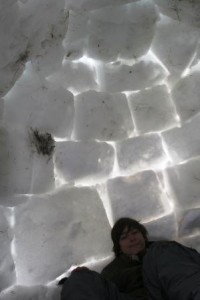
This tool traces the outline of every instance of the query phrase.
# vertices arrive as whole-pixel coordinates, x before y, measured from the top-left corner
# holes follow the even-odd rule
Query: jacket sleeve
[[[148,300],[164,300],[163,293],[159,284],[159,281],[156,281],[154,277],[152,280],[151,274],[144,274],[144,284],[147,290],[148,298]]]

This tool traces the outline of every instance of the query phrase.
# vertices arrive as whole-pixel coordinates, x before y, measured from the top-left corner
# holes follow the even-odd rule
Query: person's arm
[[[147,291],[148,296],[148,300],[163,300],[167,298],[165,297],[164,297],[162,288],[160,282],[156,266],[155,259],[151,254],[150,258],[148,255],[148,257],[146,256],[143,261],[143,275],[144,285]]]
[[[79,272],[85,270],[89,270],[87,267],[83,266],[79,266],[77,267],[74,269],[73,269],[71,273],[75,272]]]
[[[144,284],[146,288],[148,297],[147,299],[150,300],[161,300],[165,299],[163,298],[163,294],[160,285],[159,287],[159,283],[154,280],[152,280],[151,276],[147,276],[147,274],[144,274],[145,279],[144,280]]]

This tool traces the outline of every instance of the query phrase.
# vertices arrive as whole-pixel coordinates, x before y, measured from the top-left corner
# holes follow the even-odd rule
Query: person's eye
[[[138,233],[138,230],[135,230],[130,232],[132,233],[130,234],[134,235]]]
[[[122,235],[120,238],[120,240],[122,240],[126,239],[127,235]]]

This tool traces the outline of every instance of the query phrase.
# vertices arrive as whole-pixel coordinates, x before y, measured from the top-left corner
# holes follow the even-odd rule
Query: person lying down
[[[74,270],[69,278],[64,281],[61,292],[61,300],[200,300],[200,254],[195,250],[184,246],[174,241],[166,241],[152,242],[148,241],[148,234],[146,228],[134,219],[126,218],[121,218],[116,222],[111,231],[111,236],[113,243],[113,249],[115,256],[114,260],[107,265],[100,274],[84,267],[80,267]]]

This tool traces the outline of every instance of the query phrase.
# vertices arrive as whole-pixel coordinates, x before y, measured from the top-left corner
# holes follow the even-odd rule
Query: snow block
[[[86,185],[93,184],[103,180],[107,179],[111,172],[113,167],[114,161],[114,151],[113,147],[109,144],[91,141],[92,142],[73,142],[69,141],[67,142],[60,142],[56,143],[55,156],[55,166],[59,175],[60,174],[66,181],[72,181],[85,182]]]
[[[166,143],[168,150],[169,153],[174,164],[175,163],[176,164],[185,160],[189,159],[193,157],[199,156],[200,150],[200,138],[199,134],[200,128],[200,116],[197,115],[197,116],[192,119],[191,122],[186,123],[185,122],[181,128],[175,128],[162,133],[163,138]]]
[[[22,74],[25,68],[25,64],[21,63],[21,61],[18,61],[14,63],[11,63],[0,69],[0,97],[1,97],[5,96],[8,92],[14,85],[15,83],[19,78]]]
[[[91,89],[97,89],[97,84],[95,79],[96,75],[95,72],[95,68],[91,68],[86,64],[81,62],[77,62],[75,63],[65,60],[62,67],[58,72],[54,73],[48,77],[48,81],[49,81],[58,85],[75,93],[81,93]]]
[[[30,1],[23,1],[20,6],[21,18],[21,28],[22,34],[29,40],[27,51],[31,59],[31,63],[34,69],[44,76],[46,76],[57,70],[61,65],[64,53],[64,49],[62,46],[62,41],[65,35],[67,29],[68,19],[68,14],[65,8],[65,0],[60,0],[58,3],[53,0],[45,0],[43,1],[35,1],[34,3]]]
[[[10,64],[14,64],[20,61],[23,65],[23,61],[22,57],[26,50],[28,42],[28,38],[24,37],[20,27],[21,27],[20,22],[21,22],[20,17],[20,13],[19,6],[17,1],[1,1],[0,6],[0,39],[1,43],[0,56],[0,70]]]
[[[92,58],[108,62],[116,60],[119,56],[124,59],[135,59],[145,54],[149,48],[154,34],[156,21],[157,21],[158,17],[153,1],[140,1],[137,2],[126,4],[119,6],[112,6],[96,10],[90,12],[90,21],[88,24],[88,31],[89,35],[87,55]]]
[[[195,159],[187,162],[188,163],[181,164],[175,167],[168,168],[167,171],[168,180],[174,196],[174,201],[175,205],[178,210],[184,210],[189,209],[196,208],[200,207],[200,183],[199,185],[200,177],[200,159]]]
[[[65,37],[63,41],[63,46],[65,50],[65,58],[69,60],[79,59],[79,58],[83,56],[85,50],[86,42],[88,37],[87,28],[88,19],[88,15],[87,11],[75,11],[71,10],[69,11],[69,15],[68,28]]]
[[[73,94],[61,88],[58,88],[45,80],[43,80],[31,71],[24,74],[5,98],[6,103],[5,108],[5,114],[4,119],[6,123],[15,127],[21,130],[25,130],[36,129],[43,132],[47,132],[57,137],[63,138],[70,137],[73,125],[74,109]]]
[[[122,141],[116,143],[117,157],[121,173],[128,175],[147,169],[158,169],[163,167],[167,162],[167,158],[162,145],[162,140],[158,134],[148,134],[132,138]]]
[[[16,208],[16,224],[14,230],[15,237],[16,261],[16,269],[18,276],[18,284],[30,285],[39,284],[44,284],[56,278],[68,270],[71,266],[80,264],[90,260],[94,257],[98,260],[111,254],[110,228],[102,202],[94,188],[68,188],[64,186],[62,189],[57,190],[53,193],[40,196],[32,196],[29,201]]]
[[[105,140],[117,140],[122,139],[128,137],[132,133],[133,129],[133,124],[130,111],[128,105],[127,100],[125,95],[121,94],[111,94],[103,92],[89,91],[78,95],[75,99],[75,114],[74,137],[75,139],[86,140],[92,139]]]
[[[200,10],[200,4],[198,0],[194,0],[190,1],[186,0],[167,0],[169,1],[163,0],[154,0],[154,1],[158,6],[161,12],[174,19],[180,22],[184,22],[189,24],[195,27],[199,28],[200,24],[199,12]]]
[[[12,207],[12,208],[25,202],[26,202],[29,196],[22,194],[18,194],[14,195],[7,195],[1,196],[0,194],[0,204],[1,206],[8,207],[8,208]]]
[[[130,105],[135,122],[138,133],[155,132],[163,131],[167,129],[176,125],[176,116],[173,104],[165,86],[158,86],[148,90],[142,91],[139,93],[130,95],[129,98]]]
[[[184,245],[193,249],[196,249],[200,254],[200,235],[196,234],[194,236],[184,237],[180,238],[180,242],[184,244]]]
[[[194,57],[197,48],[198,42],[198,33],[191,27],[186,24],[182,23],[178,21],[174,21],[171,19],[163,16],[161,20],[158,25],[153,41],[151,49],[154,53],[162,62],[171,74],[172,75],[181,74],[190,64]]]
[[[167,212],[167,200],[166,196],[162,190],[159,182],[156,175],[153,171],[144,171],[133,176],[127,177],[119,177],[112,179],[108,180],[107,184],[108,194],[111,204],[114,220],[116,220],[121,217],[130,217],[141,221],[146,222],[150,219],[157,218]]]
[[[182,122],[186,121],[190,119],[194,116],[199,113],[200,109],[200,100],[199,102],[200,94],[200,72],[195,72],[183,78],[177,83],[172,91],[172,95],[174,102],[175,103],[177,112]]]
[[[105,91],[110,92],[134,91],[139,90],[157,85],[163,81],[166,78],[167,74],[163,68],[158,64],[151,61],[141,61],[131,66],[123,64],[115,64],[99,65],[97,68],[98,83],[99,83],[101,89]]]
[[[150,241],[161,240],[175,240],[175,239],[177,236],[177,222],[174,213],[172,213],[170,214],[165,216],[151,221],[143,224],[147,229],[149,234],[149,239]]]

